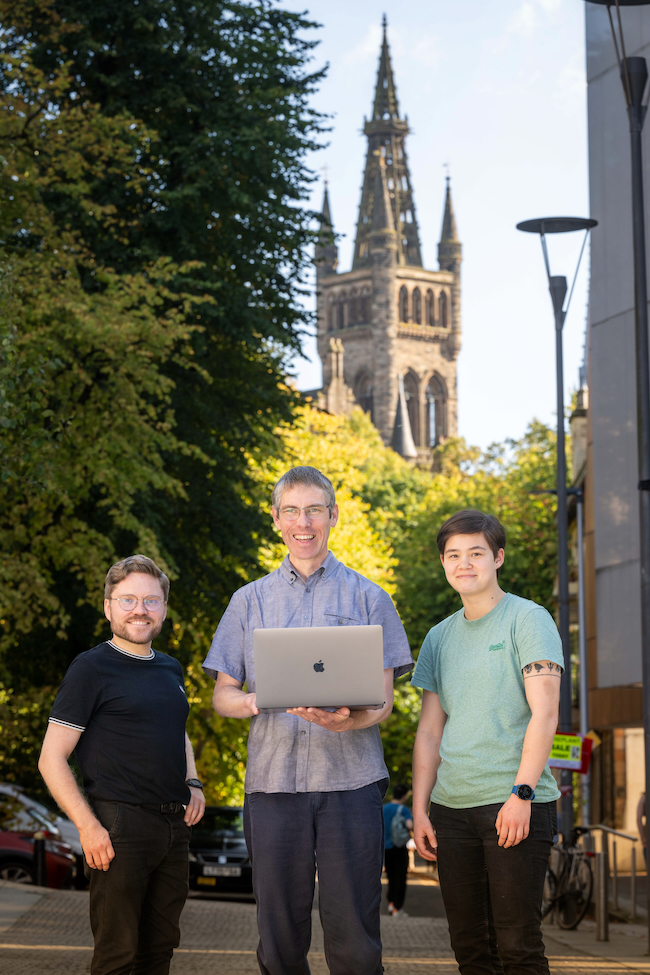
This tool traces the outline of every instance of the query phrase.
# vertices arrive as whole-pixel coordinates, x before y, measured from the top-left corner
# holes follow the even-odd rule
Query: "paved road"
[[[87,918],[88,898],[86,893],[73,891],[49,892],[33,902],[32,906],[23,898],[20,916],[0,936],[0,969],[4,975],[85,975],[89,970],[92,940]],[[172,975],[259,975],[255,954],[257,940],[254,904],[200,896],[189,898],[182,919],[182,940],[172,965]],[[407,906],[411,908],[412,916],[398,919],[382,916],[385,975],[451,975],[458,971],[450,949],[446,921],[440,914],[440,895],[436,885],[409,885]],[[644,948],[643,929],[625,925],[625,935],[615,936],[607,949],[614,957],[594,957],[594,933],[588,925],[575,934],[545,928],[545,937],[553,975],[620,975],[631,970],[650,972],[650,959],[641,957]],[[313,925],[313,940],[310,964],[313,975],[327,975],[320,924],[315,910]],[[8,901],[12,892],[0,890]]]

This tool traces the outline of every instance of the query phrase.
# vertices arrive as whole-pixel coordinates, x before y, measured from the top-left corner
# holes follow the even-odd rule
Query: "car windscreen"
[[[233,839],[243,840],[244,836],[243,823],[243,809],[212,808],[208,807],[202,820],[192,828],[192,840],[193,844],[204,839],[213,841]]]
[[[20,800],[3,793],[0,797],[0,829],[15,832],[31,833],[38,830],[43,830],[49,833],[59,834],[58,828],[35,808],[26,808]]]

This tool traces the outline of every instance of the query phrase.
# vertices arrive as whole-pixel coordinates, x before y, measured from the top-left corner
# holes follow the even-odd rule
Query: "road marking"
[[[635,971],[650,972],[650,962],[633,959],[605,959],[586,955],[581,957],[571,956],[547,956],[552,972],[577,971],[616,972]],[[428,958],[384,956],[382,960],[385,964],[428,966],[444,966],[456,968],[456,963],[452,957],[442,958]],[[93,946],[57,945],[40,945],[0,943],[0,950],[47,951],[93,951]],[[192,954],[255,956],[257,951],[249,950],[221,949],[200,949],[178,948],[174,953],[179,955]],[[315,960],[325,960],[324,953],[310,952],[308,958]]]

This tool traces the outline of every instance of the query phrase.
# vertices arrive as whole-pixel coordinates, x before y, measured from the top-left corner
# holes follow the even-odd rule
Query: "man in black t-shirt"
[[[104,610],[112,629],[112,638],[75,658],[65,676],[53,706],[38,766],[54,799],[79,829],[84,855],[91,870],[90,916],[95,942],[91,975],[166,975],[179,940],[179,917],[188,893],[188,843],[191,826],[202,818],[205,806],[201,783],[197,778],[192,746],[184,729],[189,709],[185,693],[183,672],[177,660],[151,649],[152,640],[159,634],[166,616],[169,580],[150,558],[137,554],[113,565],[106,576]],[[81,770],[85,799],[73,776],[67,761],[74,750]]]

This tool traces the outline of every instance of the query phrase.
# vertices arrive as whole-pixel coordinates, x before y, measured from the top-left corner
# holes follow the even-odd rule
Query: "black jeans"
[[[384,838],[382,803],[388,780],[351,791],[304,793],[250,793],[245,798],[244,825],[247,845],[251,859],[260,939],[257,954],[261,975],[309,975],[307,956],[311,941],[311,926],[316,867],[319,880],[319,910],[324,933],[325,956],[331,975],[381,975],[380,909]]]
[[[548,975],[549,970],[541,934],[541,904],[546,867],[556,827],[556,812],[554,803],[532,803],[530,835],[518,845],[507,849],[499,846],[494,823],[502,803],[456,810],[432,802],[430,814],[438,839],[439,878],[454,951],[461,975]]]
[[[96,800],[92,804],[98,819],[109,832],[116,856],[106,872],[96,869],[90,870],[90,918],[95,944],[91,968],[92,975],[168,975],[174,948],[178,946],[180,935],[179,920],[188,892],[190,827],[184,823],[183,812],[165,815],[128,804]]]
[[[397,910],[401,910],[404,903],[406,893],[408,865],[409,860],[407,847],[395,847],[385,850],[385,866],[388,882],[388,900]]]

